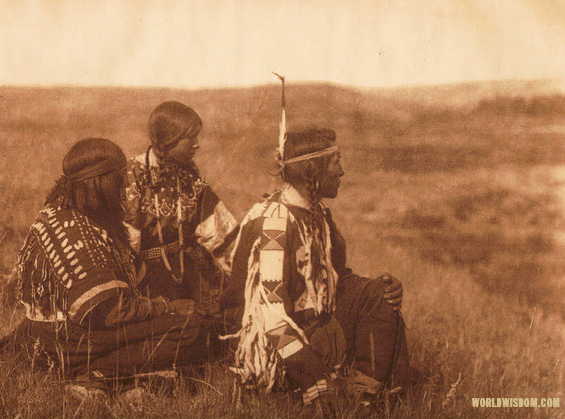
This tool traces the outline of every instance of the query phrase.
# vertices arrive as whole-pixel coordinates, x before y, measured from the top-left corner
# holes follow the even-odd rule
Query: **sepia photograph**
[[[0,417],[13,419],[196,418],[216,419],[413,418],[565,418],[565,1],[561,0],[161,0],[0,0],[0,327]]]

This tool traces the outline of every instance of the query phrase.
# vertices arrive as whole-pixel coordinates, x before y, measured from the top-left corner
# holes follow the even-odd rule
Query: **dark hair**
[[[292,158],[322,150],[335,145],[336,135],[333,130],[325,128],[320,129],[314,128],[292,132],[287,132],[287,138],[284,153],[284,160],[288,160]],[[298,182],[306,182],[309,186],[314,186],[326,169],[329,161],[329,156],[287,164],[282,173],[283,179],[292,184]]]
[[[63,176],[58,180],[56,185],[47,197],[44,205],[58,205],[64,208],[72,208],[80,211],[108,232],[112,239],[122,246],[129,247],[129,235],[123,223],[124,217],[124,210],[120,193],[124,180],[124,174],[120,169],[82,180],[72,181],[68,178],[83,169],[105,160],[116,159],[126,159],[120,147],[108,139],[100,138],[86,138],[73,145],[63,160]]]
[[[309,194],[308,199],[311,208],[315,209],[319,199],[318,188],[318,182],[325,174],[330,160],[330,156],[326,156],[290,163],[284,166],[282,173],[283,179],[295,186],[300,183],[306,185]],[[292,132],[288,132],[285,150],[284,161],[288,160],[292,158],[319,151],[335,145],[336,135],[334,131],[330,129],[313,129]],[[321,227],[316,221],[316,217],[313,211],[310,215],[309,221],[306,225],[307,231],[311,232]]]
[[[153,146],[155,146],[161,154],[165,153],[176,145],[179,140],[184,137],[194,138],[198,135],[202,127],[202,121],[196,112],[191,108],[179,102],[172,101],[162,103],[154,109],[149,118],[148,127],[149,135]]]

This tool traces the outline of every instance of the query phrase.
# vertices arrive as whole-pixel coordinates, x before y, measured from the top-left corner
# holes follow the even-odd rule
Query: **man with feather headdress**
[[[284,105],[279,150],[280,173],[285,182],[284,187],[255,205],[243,219],[233,253],[232,278],[221,300],[223,309],[244,306],[240,331],[229,337],[238,339],[235,371],[241,376],[244,384],[269,391],[282,382],[283,375],[294,385],[301,389],[304,404],[309,404],[327,390],[336,376],[348,376],[351,383],[373,395],[387,387],[401,385],[407,380],[409,369],[404,325],[400,312],[402,297],[402,284],[387,273],[376,279],[363,278],[354,274],[346,265],[345,243],[322,199],[337,197],[343,171],[335,132],[329,129],[312,129],[285,133]]]

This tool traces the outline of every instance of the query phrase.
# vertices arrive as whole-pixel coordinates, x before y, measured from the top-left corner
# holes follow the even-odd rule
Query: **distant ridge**
[[[565,95],[565,79],[541,79],[539,80],[507,80],[472,82],[434,85],[391,88],[377,88],[364,91],[383,97],[394,97],[412,102],[417,102],[421,105],[438,108],[451,107],[472,107],[482,100],[492,100],[500,97],[511,98],[519,97],[530,98],[540,96]]]
[[[286,87],[290,90],[299,90],[304,92],[316,90],[327,95],[342,95],[348,92],[403,101],[417,102],[421,105],[437,107],[474,105],[481,100],[487,100],[499,97],[529,97],[565,94],[565,79],[541,79],[537,80],[503,80],[468,82],[433,85],[366,88],[323,82],[288,82]],[[275,92],[280,88],[274,81],[272,84],[247,87],[230,87],[191,89],[155,87],[83,86],[62,85],[50,86],[24,86],[0,85],[0,100],[5,92],[25,91],[30,92],[55,90],[67,92],[90,92],[97,91],[126,92],[143,91],[155,94],[167,94],[176,95],[189,92],[196,96],[221,93],[232,94],[245,91],[250,92],[271,89]]]

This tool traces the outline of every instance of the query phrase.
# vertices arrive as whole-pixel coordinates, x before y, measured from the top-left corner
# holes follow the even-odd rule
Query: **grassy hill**
[[[471,407],[471,397],[561,397],[563,402],[563,308],[565,265],[556,233],[564,231],[562,187],[551,173],[565,166],[565,95],[549,81],[470,84],[406,89],[358,90],[323,84],[290,84],[287,89],[287,116],[290,128],[313,125],[335,128],[346,172],[338,198],[329,203],[348,242],[350,265],[360,274],[375,275],[387,270],[405,282],[405,312],[413,363],[430,377],[430,382],[401,407],[385,412],[392,417],[486,417],[494,411]],[[156,89],[0,87],[0,201],[4,204],[0,217],[0,274],[9,274],[16,254],[45,195],[59,175],[62,158],[74,141],[90,136],[108,137],[122,146],[128,156],[144,151],[148,144],[145,124],[152,109],[164,100],[178,100],[193,106],[204,120],[198,164],[207,179],[239,219],[256,199],[279,185],[272,175],[280,107],[280,89],[276,84],[252,88],[190,91]],[[174,402],[165,397],[136,409],[119,400],[86,412],[84,406],[71,405],[55,382],[50,388],[48,400],[37,395],[43,376],[32,373],[19,378],[12,373],[0,373],[0,409],[21,417],[181,417],[189,412],[191,417],[305,417],[297,405],[274,398],[246,398],[238,411],[229,396],[231,379],[216,369],[207,376],[221,395],[203,385],[195,395],[183,387]],[[12,288],[3,282],[0,335],[14,327]],[[497,409],[493,417],[548,417],[556,412],[546,409]],[[339,417],[356,417],[354,407],[345,405]],[[460,372],[462,377],[448,398]]]

